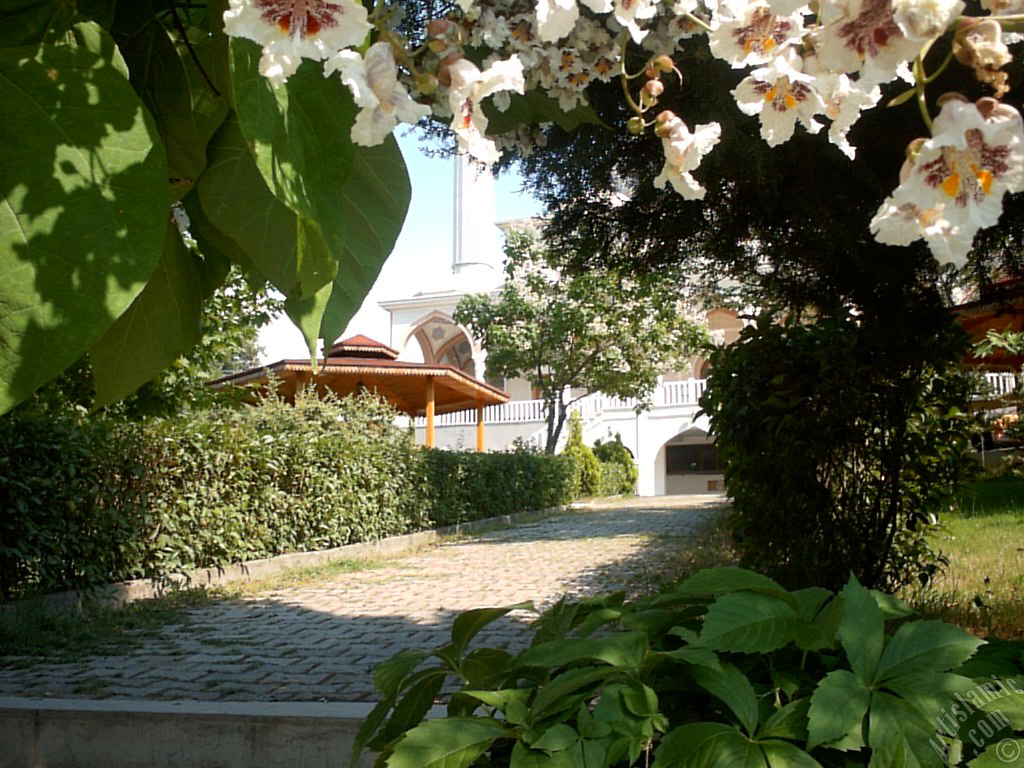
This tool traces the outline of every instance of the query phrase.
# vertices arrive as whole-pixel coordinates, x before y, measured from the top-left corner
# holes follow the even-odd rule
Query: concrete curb
[[[52,700],[0,697],[0,768],[223,768],[255,765],[261,768],[335,768],[346,765],[357,730],[374,705],[365,703],[241,703]],[[373,755],[366,753],[354,768],[370,768]],[[444,707],[434,707],[427,717],[444,716]]]
[[[158,597],[177,590],[222,586],[237,582],[248,582],[294,569],[319,567],[337,562],[393,556],[438,543],[445,538],[531,522],[559,514],[569,514],[589,508],[585,505],[573,504],[568,506],[521,512],[473,521],[372,541],[352,544],[325,550],[285,554],[263,559],[170,575],[160,580],[142,579],[112,584],[92,592],[65,591],[41,597],[42,605],[49,610],[76,610],[88,601],[97,601],[103,605],[118,607],[131,602]],[[17,611],[19,603],[0,606],[0,613]]]

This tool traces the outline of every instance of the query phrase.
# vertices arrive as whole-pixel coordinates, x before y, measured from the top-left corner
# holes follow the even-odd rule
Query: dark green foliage
[[[967,736],[940,718],[985,684],[987,696],[975,699],[979,717],[999,708],[1012,730],[1024,728],[1024,696],[1014,681],[1023,671],[1019,648],[981,648],[984,642],[953,625],[935,621],[907,620],[912,611],[897,598],[866,589],[852,577],[838,594],[816,587],[790,592],[760,574],[729,567],[699,572],[669,591],[628,603],[621,593],[596,597],[577,604],[560,601],[535,621],[531,647],[515,655],[501,649],[470,646],[480,627],[524,606],[470,611],[455,619],[451,643],[440,649],[404,652],[378,667],[376,679],[380,702],[356,736],[351,764],[367,746],[392,768],[454,768],[471,764],[516,768],[606,768],[635,765],[663,768],[755,767],[844,768],[866,765],[889,768],[940,768],[950,747],[958,751]],[[437,691],[452,678],[460,687],[448,700],[447,717],[423,721]]]
[[[600,440],[595,441],[593,451],[595,455],[602,464],[602,495],[629,494],[635,493],[638,479],[638,470],[631,454],[622,442],[621,435],[617,433],[612,441],[604,442]]]
[[[43,592],[104,583],[112,574],[120,578],[135,575],[148,547],[143,535],[147,528],[145,463],[138,430],[105,417],[89,416],[77,409],[56,409],[51,412],[20,409],[0,419],[0,601],[16,597],[29,588]]]
[[[744,562],[792,586],[820,585],[835,589],[852,573],[870,586],[894,587],[928,575],[935,564],[924,537],[937,513],[950,507],[953,489],[969,469],[971,422],[961,409],[970,397],[967,380],[951,367],[962,347],[962,335],[956,327],[924,342],[910,334],[897,344],[890,329],[849,316],[809,324],[779,323],[766,314],[734,344],[714,354],[707,390],[700,403],[710,417],[734,505],[736,529],[742,543]]]
[[[418,501],[429,511],[432,522],[437,525],[449,525],[483,517],[503,515],[525,510],[538,510],[558,506],[572,500],[572,464],[563,458],[530,451],[521,450],[505,453],[472,453],[445,451],[425,451],[420,453],[424,481],[421,486],[423,497]]]
[[[602,495],[602,464],[595,455],[592,449],[583,442],[582,431],[582,421],[578,411],[573,411],[568,419],[569,429],[567,441],[561,455],[572,464],[572,497],[586,497]]]
[[[176,418],[139,424],[66,408],[19,410],[0,419],[0,596],[4,600],[67,588],[84,588],[135,577],[158,577],[190,568],[214,566],[289,552],[316,550],[500,514],[555,506],[569,500],[570,477],[565,460],[536,453],[460,454],[420,450],[413,445],[411,433],[394,427],[395,412],[374,397],[321,400],[302,393],[294,406],[273,399],[240,409],[217,407]]]

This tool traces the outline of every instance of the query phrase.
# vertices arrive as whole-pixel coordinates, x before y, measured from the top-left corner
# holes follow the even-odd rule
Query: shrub
[[[742,332],[737,342],[714,353],[708,387],[700,403],[710,417],[733,506],[745,564],[773,576],[789,586],[822,585],[836,590],[852,571],[866,586],[894,588],[915,578],[925,578],[936,565],[925,536],[938,513],[951,505],[954,488],[969,470],[971,421],[959,409],[970,397],[963,377],[948,373],[963,345],[959,328],[924,345],[892,339],[891,329],[864,327],[857,318],[822,319],[812,324],[777,323],[768,314]]]
[[[612,441],[606,442],[596,441],[593,450],[594,454],[602,464],[603,471],[602,488],[602,495],[629,494],[635,493],[638,480],[638,470],[632,456],[621,440],[621,435],[617,433]]]
[[[136,577],[157,577],[197,567],[211,567],[289,552],[316,550],[495,515],[554,506],[571,499],[572,466],[566,459],[533,453],[463,454],[421,450],[414,446],[411,431],[395,428],[395,411],[372,395],[338,400],[301,392],[293,406],[272,398],[241,409],[220,406],[181,417],[135,424],[120,418],[93,416],[71,409],[9,414],[0,420],[0,492],[4,501],[0,527],[0,598],[8,600],[32,593],[93,586]]]
[[[573,468],[572,496],[574,498],[600,495],[602,491],[601,464],[590,448],[583,442],[582,431],[582,420],[577,410],[570,414],[567,441],[562,453],[572,464]]]
[[[977,705],[977,717],[993,714],[987,744],[994,745],[1024,725],[1024,695],[1015,683],[1022,671],[1019,649],[1006,646],[968,660],[984,642],[951,624],[908,620],[911,611],[898,599],[864,588],[852,577],[838,595],[819,587],[790,592],[765,576],[733,567],[700,571],[670,591],[626,604],[621,593],[576,603],[559,602],[535,621],[531,647],[515,656],[499,648],[469,647],[476,634],[487,624],[527,605],[469,611],[454,620],[450,643],[439,649],[405,650],[376,670],[379,703],[355,737],[351,765],[366,745],[379,753],[377,764],[420,768],[445,764],[444,755],[458,755],[458,765],[588,767],[649,765],[653,768],[699,768],[703,766],[881,766],[899,768],[947,765],[947,754],[974,749],[957,721],[946,713],[972,714],[964,696]],[[460,687],[448,698],[447,717],[423,721],[438,694],[451,682]]]
[[[151,510],[160,523],[158,572],[187,567],[202,567],[296,551],[327,548],[406,532],[430,524],[422,506],[416,503],[415,451],[409,432],[393,428],[394,410],[373,396],[338,399],[301,392],[292,406],[272,398],[248,409],[215,408],[179,418],[155,422],[146,431],[155,454],[149,481],[152,487]]]
[[[0,420],[0,601],[23,596],[27,590],[52,591],[69,587],[76,588],[141,575],[140,564],[144,559],[151,522],[146,508],[145,465],[140,432],[130,425],[100,416],[89,416],[77,408],[49,411],[20,408]]]
[[[552,456],[534,451],[519,450],[505,453],[472,453],[441,451],[423,451],[420,455],[424,476],[422,501],[435,525],[448,525],[486,517],[509,514],[525,510],[551,508],[571,501],[574,466],[562,456]]]

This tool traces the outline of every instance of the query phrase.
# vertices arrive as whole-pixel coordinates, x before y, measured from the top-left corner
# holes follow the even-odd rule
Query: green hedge
[[[570,500],[571,472],[565,459],[533,453],[471,454],[422,450],[413,445],[411,431],[394,427],[395,412],[374,397],[348,398],[340,402],[301,395],[294,407],[274,400],[241,409],[216,408],[179,418],[136,424],[114,417],[74,413],[12,413],[0,419],[0,598],[8,600],[31,594],[170,573],[292,552],[322,549],[511,512],[555,506]]]

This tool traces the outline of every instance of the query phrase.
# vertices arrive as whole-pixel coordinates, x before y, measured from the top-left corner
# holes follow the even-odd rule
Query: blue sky
[[[413,133],[398,138],[406,162],[412,185],[412,198],[409,211],[400,236],[378,279],[362,307],[350,323],[343,337],[359,333],[387,342],[389,335],[388,314],[377,305],[379,301],[409,296],[428,285],[434,287],[450,273],[453,244],[453,160],[426,157],[420,149],[426,145]],[[538,202],[520,190],[522,182],[518,174],[509,171],[496,181],[494,187],[494,212],[497,221],[538,215],[541,210]],[[306,354],[301,335],[285,318],[264,329],[260,339],[265,351],[264,362],[287,358],[301,358]]]

